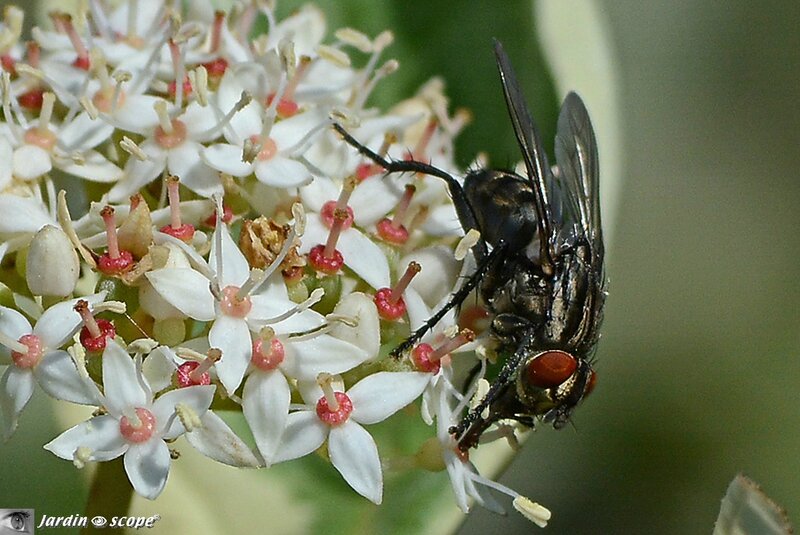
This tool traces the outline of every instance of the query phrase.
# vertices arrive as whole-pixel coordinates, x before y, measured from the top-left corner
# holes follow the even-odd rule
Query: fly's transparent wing
[[[603,241],[599,201],[599,168],[597,144],[593,128],[587,111],[580,97],[575,92],[570,92],[565,99],[559,114],[555,144],[555,150],[560,186],[560,194],[568,212],[572,212],[577,220],[577,230],[591,246],[596,263],[602,264],[603,252]]]
[[[502,84],[505,99],[515,134],[519,144],[534,194],[534,207],[536,212],[540,243],[549,245],[542,248],[542,256],[543,267],[552,266],[551,250],[554,244],[554,236],[549,209],[547,193],[547,182],[550,171],[546,156],[543,149],[541,137],[532,120],[509,59],[500,42],[495,40],[495,53]]]

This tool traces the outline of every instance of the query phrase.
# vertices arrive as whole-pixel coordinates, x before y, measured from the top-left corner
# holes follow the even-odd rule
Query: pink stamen
[[[180,197],[179,189],[180,183],[179,178],[172,175],[166,178],[170,210],[170,224],[161,228],[160,231],[179,239],[187,243],[191,241],[194,235],[195,227],[189,223],[184,224],[181,220]]]
[[[275,335],[274,330],[266,326],[261,332],[259,336],[254,340],[251,361],[254,366],[264,371],[271,371],[276,369],[285,359],[285,347]]]
[[[474,340],[475,336],[473,332],[468,329],[463,329],[457,336],[447,341],[439,347],[435,349],[430,345],[426,343],[422,343],[418,345],[412,350],[411,359],[417,369],[420,371],[428,373],[438,373],[441,366],[441,360],[451,352],[465,344]]]
[[[250,297],[239,298],[240,288],[232,285],[225,287],[222,291],[222,296],[220,302],[220,310],[226,315],[233,317],[242,318],[246,317],[252,307],[252,303]]]
[[[421,266],[416,262],[411,261],[408,266],[405,273],[393,288],[382,288],[377,291],[373,299],[380,317],[386,320],[394,321],[402,317],[406,312],[406,304],[402,298],[402,294],[407,288],[414,276],[421,271]]]
[[[95,319],[86,300],[81,299],[75,304],[74,309],[81,317],[83,324],[79,337],[81,343],[89,353],[97,353],[101,352],[105,349],[107,337],[116,337],[115,327],[110,321],[102,319]]]
[[[226,224],[230,223],[233,217],[232,209],[228,206],[223,204],[223,209],[222,222]],[[207,226],[213,229],[216,227],[217,215],[216,209],[212,214],[202,222]]]
[[[129,200],[130,204],[130,212],[133,212],[138,207],[140,203],[144,201],[144,199],[142,195],[138,193],[131,196],[130,196]]]
[[[207,353],[207,358],[200,362],[192,361],[185,362],[178,367],[176,374],[175,381],[178,387],[182,388],[197,385],[207,385],[211,383],[211,378],[209,372],[210,368],[222,357],[222,351],[216,348],[210,348]]]
[[[73,62],[74,67],[84,70],[88,70],[90,66],[90,60],[89,53],[74,26],[70,15],[61,13],[55,16],[53,20],[59,22],[58,26],[69,38],[77,54],[77,58]]]
[[[74,310],[79,313],[86,329],[92,337],[97,337],[102,334],[101,330],[92,313],[86,300],[79,300],[74,306]]]
[[[171,131],[167,132],[167,129],[159,125],[159,126],[155,128],[154,135],[155,141],[165,149],[171,149],[177,147],[185,141],[187,134],[187,129],[185,123],[178,119],[171,119],[168,127]]]
[[[395,210],[395,214],[391,220],[387,218],[382,219],[376,226],[379,237],[388,242],[399,245],[407,242],[409,237],[409,231],[402,223],[406,216],[411,200],[416,189],[414,185],[409,184],[405,188],[404,194]]]
[[[403,292],[405,291],[413,278],[420,272],[422,268],[420,264],[414,261],[409,263],[404,274],[391,291],[391,294],[388,300],[389,304],[396,304],[402,297]]]
[[[189,376],[192,380],[197,381],[201,380],[204,376],[208,376],[208,372],[214,364],[220,360],[222,356],[222,351],[217,348],[211,348],[206,352],[207,358],[200,362],[196,368],[190,372]]]
[[[106,206],[101,210],[100,214],[104,221],[106,229],[108,247],[107,252],[99,257],[98,262],[98,269],[105,274],[118,274],[128,270],[133,266],[133,257],[130,252],[119,248],[114,215],[114,209],[110,206]]]
[[[174,69],[176,76],[174,80],[168,84],[168,90],[169,94],[177,99],[178,95],[178,78],[182,76],[181,85],[182,83],[181,92],[184,98],[192,92],[192,88],[191,83],[187,75],[185,75],[185,67],[183,64],[180,49],[177,44],[173,39],[168,39],[168,45]]]
[[[144,408],[135,408],[135,416],[131,414],[131,419],[127,416],[122,416],[119,421],[120,433],[127,441],[138,444],[150,440],[156,431],[156,419],[152,412]]]
[[[421,161],[425,159],[427,147],[436,129],[438,123],[435,118],[431,118],[426,126],[422,136],[415,147],[408,156],[407,159],[412,160]]]
[[[26,44],[26,57],[27,61],[30,66],[35,68],[39,68],[40,64],[41,54],[41,49],[39,45],[36,41],[28,41]]]
[[[326,258],[332,258],[336,249],[336,245],[340,235],[348,216],[348,212],[346,210],[337,208],[334,212],[334,222],[330,230],[330,232],[324,248],[323,255]]]
[[[316,412],[321,421],[331,426],[336,426],[346,422],[353,409],[352,400],[343,392],[337,392],[333,390],[332,381],[332,376],[324,373],[318,377],[317,382],[323,391],[323,395],[318,401],[316,407]]]
[[[26,347],[26,351],[11,351],[11,357],[15,365],[20,368],[27,369],[33,368],[40,362],[44,349],[44,345],[40,338],[33,334],[27,334],[20,337],[18,342]]]
[[[221,37],[226,15],[224,11],[218,11],[220,10],[214,12],[214,19],[212,27],[210,46],[210,52],[215,53],[220,49]]]
[[[431,361],[437,361],[462,346],[474,340],[476,335],[469,329],[462,329],[458,335],[448,340],[443,344],[435,349],[429,357]]]
[[[369,161],[360,164],[356,170],[356,178],[360,181],[362,181],[369,177],[382,172],[383,168],[375,163],[373,162]],[[388,133],[385,135],[381,146],[377,152],[378,155],[385,157],[388,153],[390,146],[397,141],[397,137],[394,134]]]
[[[115,259],[120,258],[120,251],[117,237],[114,213],[115,213],[113,207],[107,205],[101,210],[100,214],[103,219],[105,225],[107,238],[107,252],[110,258]]]
[[[321,421],[330,426],[337,426],[346,422],[353,409],[352,401],[344,392],[334,392],[330,399],[327,395],[320,398],[317,403],[316,408],[316,412]]]

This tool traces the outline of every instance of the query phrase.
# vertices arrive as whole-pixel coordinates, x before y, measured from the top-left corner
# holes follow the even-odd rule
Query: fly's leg
[[[509,393],[508,389],[512,384],[512,376],[529,351],[528,345],[532,340],[535,331],[530,330],[513,355],[507,359],[497,378],[493,381],[489,390],[479,404],[465,415],[458,425],[450,427],[448,432],[457,438],[459,449],[465,452],[477,445],[480,435],[493,423],[500,418],[505,418],[507,414],[513,414],[518,411],[511,409],[504,409],[497,405],[519,405],[513,390]],[[484,419],[481,414],[491,406],[495,410],[490,410],[489,417]]]
[[[461,185],[454,177],[444,171],[426,163],[411,160],[407,161],[389,160],[371,150],[354,138],[339,124],[334,124],[333,128],[340,134],[345,141],[360,153],[380,166],[388,173],[401,173],[406,172],[427,174],[443,179],[446,183],[450,192],[456,211],[465,233],[472,229],[479,230],[473,210],[466,198]],[[481,239],[473,248],[477,262],[481,262],[487,253],[485,242]]]
[[[403,342],[391,351],[390,355],[394,358],[400,358],[404,353],[410,349],[434,326],[443,318],[446,313],[454,307],[460,305],[477,285],[489,269],[503,258],[507,250],[507,246],[504,242],[500,242],[488,255],[478,267],[475,272],[471,274],[464,284],[454,293],[445,305],[432,316],[419,328],[415,331]]]

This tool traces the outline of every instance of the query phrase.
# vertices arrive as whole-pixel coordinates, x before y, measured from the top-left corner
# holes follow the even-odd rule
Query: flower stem
[[[133,489],[129,481],[123,465],[123,457],[121,456],[116,459],[106,462],[98,463],[96,471],[93,477],[92,483],[84,514],[89,519],[99,515],[109,519],[114,516],[127,516],[132,501]],[[96,532],[95,528],[90,523],[80,531],[81,535]]]

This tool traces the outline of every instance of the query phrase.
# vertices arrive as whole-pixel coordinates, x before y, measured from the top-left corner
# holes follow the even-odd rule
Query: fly
[[[346,142],[390,173],[413,172],[439,177],[446,182],[464,231],[477,230],[481,236],[472,249],[478,267],[443,307],[391,353],[397,358],[418,342],[450,309],[461,304],[476,286],[492,317],[489,332],[499,354],[506,355],[505,362],[480,403],[450,429],[463,452],[477,446],[482,433],[495,423],[510,419],[532,428],[538,419],[558,429],[565,426],[577,404],[593,389],[596,377],[591,361],[598,338],[605,298],[604,252],[599,201],[599,169],[596,139],[587,110],[578,94],[568,93],[559,112],[555,145],[555,165],[551,166],[544,151],[540,134],[531,118],[510,62],[500,43],[495,40],[494,49],[507,108],[526,169],[525,177],[509,170],[481,169],[469,172],[461,183],[444,171],[419,161],[389,161],[358,142],[339,125],[333,125]]]

